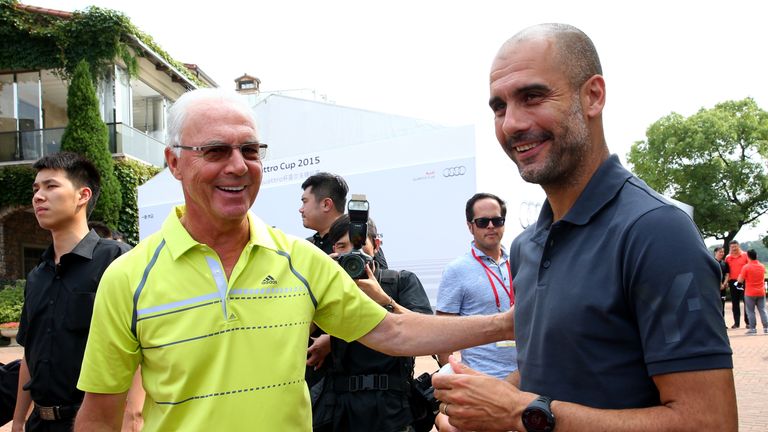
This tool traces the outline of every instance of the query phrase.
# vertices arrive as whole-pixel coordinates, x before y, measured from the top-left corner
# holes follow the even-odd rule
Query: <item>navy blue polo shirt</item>
[[[603,163],[565,217],[555,223],[549,202],[545,202],[537,222],[524,231],[512,244],[510,252],[516,299],[515,321],[521,389],[563,400],[598,408],[615,409],[647,407],[661,404],[651,376],[686,371],[732,368],[732,354],[722,320],[718,284],[720,269],[707,250],[697,229],[687,214],[666,200],[621,166],[617,156],[613,155]]]

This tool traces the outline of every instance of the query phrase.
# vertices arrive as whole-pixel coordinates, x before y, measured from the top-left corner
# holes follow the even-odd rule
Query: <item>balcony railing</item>
[[[64,128],[50,128],[22,131],[0,132],[0,163],[7,162],[19,162],[30,163],[46,155],[60,151],[61,145],[61,138],[64,132]],[[108,123],[109,139],[109,149],[112,154],[117,154],[121,153],[162,168],[165,164],[164,153],[164,144],[140,131],[122,123]]]

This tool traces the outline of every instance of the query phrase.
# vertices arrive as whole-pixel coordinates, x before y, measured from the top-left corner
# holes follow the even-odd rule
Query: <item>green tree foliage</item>
[[[703,109],[688,118],[673,113],[658,120],[648,128],[645,141],[636,142],[631,148],[628,159],[637,175],[658,191],[695,207],[694,218],[703,235],[723,240],[724,245],[734,238],[743,226],[754,222],[768,210],[768,168],[766,157],[768,153],[768,112],[759,108],[752,98],[739,101],[728,101],[717,104],[713,109]]]
[[[761,241],[755,240],[753,241],[742,242],[740,245],[743,251],[747,251],[751,249],[755,250],[758,256],[758,260],[765,264],[768,260],[768,249]]]
[[[101,193],[90,219],[103,221],[112,228],[117,228],[119,221],[119,214],[122,202],[121,189],[114,172],[114,163],[108,147],[108,130],[99,113],[99,106],[89,68],[87,62],[81,61],[76,68],[68,90],[67,107],[67,113],[69,121],[62,137],[62,151],[72,151],[83,155],[95,165],[101,175]]]
[[[115,172],[122,189],[122,199],[123,205],[120,214],[118,229],[124,236],[124,241],[132,245],[137,244],[139,239],[138,224],[139,217],[138,208],[138,187],[162,170],[160,168],[151,166],[129,159],[125,159],[115,164]]]

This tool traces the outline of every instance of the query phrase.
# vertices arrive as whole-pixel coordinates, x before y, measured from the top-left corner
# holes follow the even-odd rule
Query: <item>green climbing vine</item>
[[[66,78],[71,78],[79,61],[84,60],[89,64],[94,80],[103,77],[110,70],[115,59],[120,59],[126,66],[130,76],[137,76],[137,56],[143,56],[144,52],[133,41],[134,36],[198,86],[205,86],[195,75],[156,44],[151,37],[134,26],[125,15],[117,11],[91,6],[81,11],[72,12],[71,17],[61,17],[55,15],[31,12],[19,7],[19,0],[0,0],[0,50],[0,70],[28,70],[53,69]]]

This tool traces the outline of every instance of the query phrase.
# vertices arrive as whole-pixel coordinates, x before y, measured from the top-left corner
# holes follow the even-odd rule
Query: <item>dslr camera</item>
[[[338,256],[337,260],[340,266],[354,279],[367,279],[366,266],[368,263],[372,262],[373,258],[362,251],[362,247],[365,245],[368,231],[369,204],[364,194],[353,194],[351,199],[348,204],[348,212],[350,220],[349,235],[350,242],[353,247],[352,251]]]

